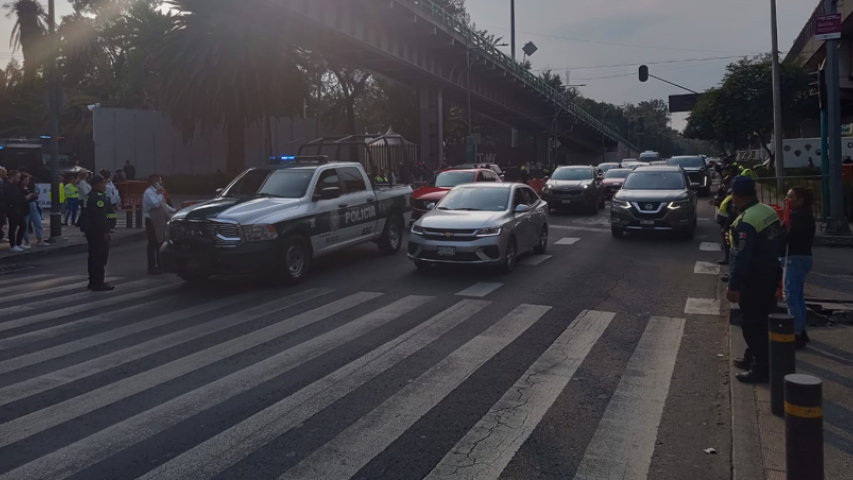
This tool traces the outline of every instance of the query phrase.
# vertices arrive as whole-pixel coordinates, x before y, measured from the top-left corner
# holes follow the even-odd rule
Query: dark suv
[[[680,233],[687,238],[693,238],[697,223],[697,196],[685,172],[678,166],[661,166],[639,166],[628,175],[621,189],[614,195],[611,205],[611,230],[614,237],[621,238],[625,231],[664,231]]]
[[[691,183],[698,184],[698,190],[701,195],[710,195],[712,180],[712,170],[708,165],[705,159],[700,156],[676,156],[667,161],[667,165],[680,166],[686,172]]]

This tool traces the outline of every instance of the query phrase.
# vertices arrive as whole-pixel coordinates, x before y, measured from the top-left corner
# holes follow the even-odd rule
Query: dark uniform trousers
[[[742,320],[742,333],[747,346],[745,357],[751,357],[759,368],[764,369],[769,368],[769,316],[775,309],[777,304],[776,297],[777,283],[771,280],[760,283],[764,286],[752,286],[744,289],[740,293],[739,303]]]
[[[87,234],[86,236],[88,243],[88,264],[89,286],[100,286],[105,284],[105,268],[108,262],[110,247],[110,242],[104,234],[95,234],[91,235]]]

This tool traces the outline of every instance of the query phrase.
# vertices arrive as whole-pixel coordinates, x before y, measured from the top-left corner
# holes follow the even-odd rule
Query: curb
[[[52,248],[48,248],[15,255],[8,255],[0,258],[0,265],[12,263],[17,263],[49,257],[63,255],[85,253],[89,250],[86,242],[66,242],[68,243]],[[145,230],[112,239],[110,246],[114,247],[147,239]]]
[[[834,236],[816,235],[813,241],[813,246],[838,247],[853,247],[853,236]]]

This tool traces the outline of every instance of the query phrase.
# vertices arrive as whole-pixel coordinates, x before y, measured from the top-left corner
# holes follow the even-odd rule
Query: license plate
[[[565,199],[567,200],[562,200],[562,204],[570,204],[571,202],[571,200]]]
[[[640,223],[641,225],[648,226],[653,226],[655,225],[655,221],[653,220],[641,220]]]
[[[454,247],[438,247],[437,250],[437,254],[440,256],[454,256],[456,252]]]

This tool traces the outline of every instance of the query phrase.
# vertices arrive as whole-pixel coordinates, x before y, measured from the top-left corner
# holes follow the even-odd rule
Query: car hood
[[[625,178],[612,178],[610,179],[604,179],[603,182],[604,185],[621,185],[625,182]]]
[[[616,195],[614,199],[632,202],[641,202],[645,201],[652,202],[656,202],[675,201],[687,199],[689,195],[686,191],[682,190],[628,190],[622,189]]]
[[[472,229],[496,226],[504,224],[509,218],[507,212],[459,211],[432,210],[416,222],[423,228],[444,229]]]
[[[444,197],[451,189],[444,188],[426,187],[427,188],[418,189],[414,194],[413,198],[416,200],[425,200],[432,201],[436,202]]]
[[[260,197],[225,197],[218,198],[188,207],[175,214],[172,220],[184,220],[197,221],[223,219],[234,220],[242,224],[250,224],[255,223],[277,213],[296,207],[300,204],[300,199]]]
[[[549,179],[546,185],[555,188],[581,188],[582,186],[591,184],[593,180],[563,180]]]

